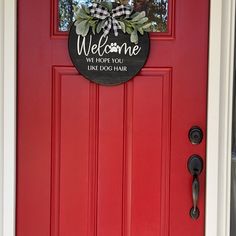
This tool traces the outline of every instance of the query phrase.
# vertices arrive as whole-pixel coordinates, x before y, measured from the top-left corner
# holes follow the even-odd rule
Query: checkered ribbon
[[[112,12],[110,13],[107,8],[104,7],[97,3],[93,3],[90,7],[90,12],[92,16],[98,19],[102,20],[106,20],[103,26],[104,35],[105,37],[108,33],[109,35],[110,30],[113,29],[115,36],[118,36],[118,29],[121,29],[121,27],[119,23],[116,18],[116,17],[120,17],[123,16],[127,19],[130,15],[132,11],[130,7],[128,6],[120,5],[113,9],[112,8]]]

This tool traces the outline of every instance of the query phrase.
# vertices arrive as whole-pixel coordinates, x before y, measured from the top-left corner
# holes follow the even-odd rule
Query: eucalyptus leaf
[[[97,25],[97,28],[96,31],[98,35],[100,33],[102,29],[103,23],[102,21],[99,21]]]
[[[105,8],[110,12],[112,11],[112,2],[107,2],[103,1],[105,2],[100,2],[100,5],[104,7]]]
[[[76,13],[79,18],[86,19],[90,18],[90,17],[82,7],[80,8],[79,9]]]
[[[95,25],[96,27],[96,21],[91,19],[89,20],[88,21],[88,22],[91,27]]]
[[[131,32],[130,40],[131,42],[137,44],[138,42],[138,37],[137,30],[133,30],[132,34]]]
[[[92,31],[95,36],[96,33],[96,25],[95,23],[92,27]]]
[[[74,11],[74,15],[75,19],[79,19],[79,15],[78,10],[76,11]]]
[[[75,5],[71,6],[73,7],[73,10],[71,10],[75,13],[78,11],[79,7]]]
[[[144,34],[144,31],[141,26],[140,28],[138,28],[139,33],[142,35]]]
[[[89,30],[89,28],[90,26],[88,21],[86,20],[85,20],[81,22],[76,26],[76,32],[78,35],[82,35],[84,37],[86,36]]]
[[[79,18],[75,21],[74,25],[77,26],[80,22],[84,21],[84,19]]]
[[[122,33],[126,33],[126,30],[125,23],[121,21],[118,21],[121,27],[121,30],[124,32]]]
[[[148,17],[144,17],[138,21],[137,24],[140,25],[141,25],[147,22],[148,21]]]
[[[131,34],[133,30],[132,29],[131,27],[127,26],[126,28],[126,32],[129,34]]]
[[[131,21],[126,19],[122,20],[122,21],[125,25],[127,27],[131,27]]]
[[[152,24],[151,22],[150,22],[146,24],[141,27],[145,30],[145,31],[150,29]]]
[[[139,14],[133,18],[132,19],[131,21],[133,22],[138,21],[144,17],[146,16],[146,12],[144,11],[140,12],[139,13]]]

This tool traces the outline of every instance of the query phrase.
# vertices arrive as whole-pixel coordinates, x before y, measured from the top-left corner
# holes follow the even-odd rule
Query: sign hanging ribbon
[[[94,3],[89,7],[91,15],[96,18],[102,20],[106,20],[103,26],[104,36],[108,35],[111,29],[113,29],[115,36],[118,36],[118,29],[121,29],[120,23],[117,21],[116,17],[120,17],[123,16],[126,18],[130,17],[130,15],[132,11],[130,7],[128,6],[120,5],[113,9],[112,9],[111,13],[109,12],[107,8],[104,7],[97,3]]]

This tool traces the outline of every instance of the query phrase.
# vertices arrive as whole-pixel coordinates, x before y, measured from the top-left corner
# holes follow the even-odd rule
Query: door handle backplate
[[[193,206],[190,211],[190,215],[192,219],[196,219],[195,220],[199,218],[200,212],[198,208],[198,204],[200,189],[200,185],[198,176],[201,174],[203,167],[203,161],[201,157],[197,155],[194,155],[190,157],[188,161],[188,169],[190,173],[193,177],[192,186],[192,192]]]

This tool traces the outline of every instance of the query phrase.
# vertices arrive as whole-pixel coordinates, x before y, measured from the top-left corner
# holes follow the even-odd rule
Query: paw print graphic
[[[110,46],[111,49],[110,52],[116,52],[117,53],[120,47],[116,44],[118,43],[111,43]]]

